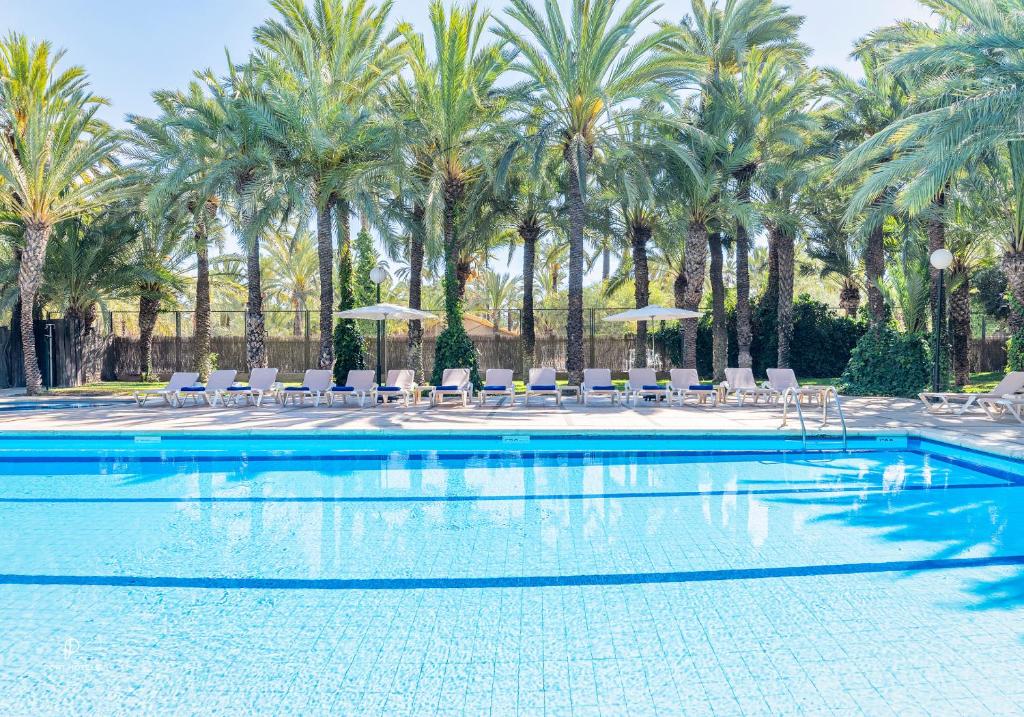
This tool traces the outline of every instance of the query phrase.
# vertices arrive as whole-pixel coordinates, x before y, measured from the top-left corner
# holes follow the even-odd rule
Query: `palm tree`
[[[545,0],[543,14],[527,0],[512,0],[506,18],[498,18],[497,35],[520,53],[512,69],[528,78],[539,130],[525,137],[522,144],[539,153],[555,147],[566,173],[566,205],[569,221],[569,270],[566,365],[571,383],[580,383],[584,364],[583,325],[583,283],[588,202],[589,166],[597,151],[603,151],[616,140],[615,122],[621,115],[642,110],[644,105],[667,99],[673,89],[689,76],[679,64],[660,51],[669,31],[662,29],[644,36],[639,31],[658,7],[650,0],[631,0],[615,17],[615,0],[572,0],[567,22],[557,0]]]
[[[309,300],[318,293],[318,277],[319,257],[317,243],[307,227],[300,224],[292,228],[270,231],[267,235],[265,243],[266,257],[270,267],[265,285],[267,296],[287,306],[293,311],[292,334],[297,337],[302,335],[304,330],[304,316]]]
[[[412,127],[418,150],[429,170],[430,184],[436,184],[440,198],[441,231],[444,257],[444,279],[446,328],[438,339],[434,367],[434,381],[438,382],[445,368],[470,365],[474,383],[478,383],[475,352],[462,324],[462,299],[460,295],[459,260],[466,237],[459,235],[459,226],[466,218],[466,198],[483,174],[487,137],[501,121],[506,101],[496,90],[495,83],[508,64],[497,44],[484,44],[481,39],[487,27],[488,15],[479,11],[475,3],[446,11],[440,0],[434,0],[429,7],[434,46],[433,59],[429,57],[423,37],[405,23],[399,28],[405,41],[404,49],[410,72],[410,80],[397,86],[403,112],[413,118]]]
[[[272,4],[280,16],[256,28],[254,36],[259,48],[254,61],[265,78],[270,103],[281,119],[287,134],[288,155],[283,155],[285,171],[293,173],[304,186],[317,213],[320,302],[319,307],[320,350],[319,368],[331,368],[334,362],[333,326],[334,296],[334,259],[331,214],[333,206],[340,207],[338,223],[347,222],[347,206],[354,166],[366,160],[366,154],[384,150],[384,138],[372,116],[384,88],[397,71],[400,59],[386,28],[391,2],[376,6],[361,0],[315,0],[311,8],[301,0],[276,0]]]
[[[63,53],[52,54],[49,43],[30,44],[23,36],[12,34],[0,44],[0,208],[23,226],[18,278],[21,305],[20,324],[27,393],[33,396],[41,391],[42,380],[35,349],[34,315],[35,297],[43,280],[43,267],[50,235],[55,224],[91,211],[117,198],[121,179],[113,170],[112,158],[118,146],[118,135],[95,117],[101,100],[87,92],[83,71],[79,68],[56,72]]]

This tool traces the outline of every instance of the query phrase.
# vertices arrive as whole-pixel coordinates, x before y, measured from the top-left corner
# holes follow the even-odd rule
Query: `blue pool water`
[[[0,436],[0,713],[7,714],[638,714],[1020,714],[1024,707],[1024,483],[1020,463],[902,436],[852,437],[850,453],[837,450],[835,441],[812,441],[808,453],[790,438],[620,435],[283,435],[190,437],[102,434],[67,437]]]

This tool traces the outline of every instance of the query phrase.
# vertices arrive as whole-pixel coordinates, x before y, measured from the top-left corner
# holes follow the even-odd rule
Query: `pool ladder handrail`
[[[821,427],[824,428],[827,423],[828,417],[828,412],[829,396],[833,396],[841,422],[842,429],[843,451],[848,451],[848,433],[847,426],[841,404],[840,397],[837,390],[834,386],[828,386],[823,392],[821,396],[822,408],[822,422]]]
[[[807,433],[805,421],[799,399],[796,395],[796,391],[792,386],[785,389],[782,395],[783,407],[783,412],[782,423],[778,429],[786,428],[788,421],[788,411],[789,399],[792,397],[796,406],[801,428],[802,448],[805,452],[807,448]]]

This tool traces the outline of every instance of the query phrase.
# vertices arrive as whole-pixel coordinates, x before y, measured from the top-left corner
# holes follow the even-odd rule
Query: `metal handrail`
[[[781,429],[787,427],[788,417],[788,411],[789,399],[793,397],[796,406],[801,428],[802,442],[802,447],[806,452],[807,446],[807,433],[805,421],[799,399],[794,388],[790,387],[785,390],[782,395],[783,407],[783,414],[782,423],[779,428]]]
[[[843,449],[844,453],[848,447],[848,435],[847,426],[843,412],[839,395],[837,389],[833,386],[829,386],[824,389],[821,396],[822,406],[822,429],[827,425],[829,396],[834,396],[835,403],[837,407],[837,411],[840,417],[842,428]]]

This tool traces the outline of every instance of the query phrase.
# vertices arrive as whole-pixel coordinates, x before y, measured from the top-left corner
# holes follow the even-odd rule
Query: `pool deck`
[[[484,408],[451,404],[432,409],[427,403],[405,409],[400,407],[287,407],[271,404],[259,408],[189,407],[174,409],[154,401],[141,408],[129,399],[80,399],[107,405],[59,410],[30,410],[0,411],[0,431],[23,431],[57,433],[84,431],[169,432],[241,431],[277,433],[319,431],[452,431],[627,431],[634,432],[665,431],[710,434],[773,433],[780,429],[782,410],[777,406],[672,407],[648,405],[619,407],[606,404],[585,406],[570,398],[560,407],[539,403],[524,407],[520,399],[514,407],[490,405]],[[899,433],[930,438],[1017,458],[1024,458],[1024,426],[1010,417],[996,423],[979,410],[960,416],[926,414],[917,400],[844,397],[842,403],[850,433]],[[810,434],[839,433],[839,420],[833,407],[827,428],[820,429],[820,410],[807,406],[804,413]],[[799,422],[792,408],[789,431],[799,434]],[[0,398],[0,403],[25,403],[25,397]]]

